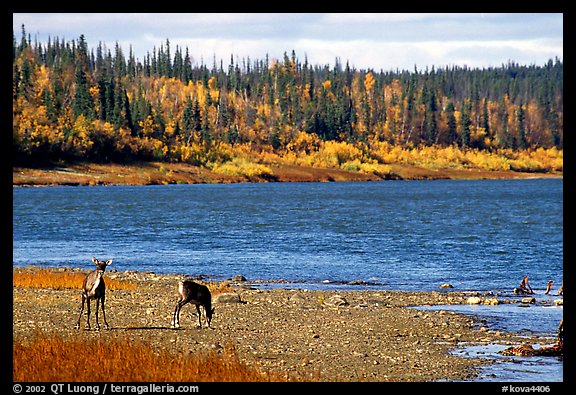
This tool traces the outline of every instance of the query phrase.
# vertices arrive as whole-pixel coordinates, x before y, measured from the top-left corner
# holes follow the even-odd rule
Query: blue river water
[[[440,284],[448,282],[457,290],[502,291],[518,286],[524,274],[528,274],[532,288],[544,290],[548,280],[554,280],[558,287],[562,281],[563,235],[563,185],[561,179],[532,179],[528,180],[437,181],[401,181],[354,183],[262,183],[258,184],[13,188],[13,265],[91,267],[91,257],[113,258],[117,270],[150,270],[160,273],[181,273],[226,278],[240,273],[250,280],[285,280],[318,286],[362,281],[388,289],[409,290],[436,290]]]
[[[285,280],[291,286],[325,289],[385,289],[415,291],[437,291],[442,283],[450,283],[455,291],[471,290],[509,295],[526,273],[538,296],[542,294],[549,279],[554,280],[553,294],[563,281],[563,179],[526,179],[522,180],[434,181],[398,181],[347,183],[256,183],[213,185],[118,186],[13,188],[13,266],[67,267],[92,268],[91,257],[113,260],[114,269],[202,275],[221,280],[241,273],[249,280]],[[538,331],[538,325],[525,320],[520,324],[523,329]],[[558,312],[549,309],[551,317],[544,310],[544,319],[552,318],[554,323]],[[497,318],[494,325],[505,325],[505,319]]]

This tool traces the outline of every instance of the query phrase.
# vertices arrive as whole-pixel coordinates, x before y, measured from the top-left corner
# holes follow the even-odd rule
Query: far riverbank
[[[49,186],[64,185],[77,186],[100,185],[148,185],[216,183],[265,182],[341,182],[395,180],[425,180],[446,179],[459,180],[533,178],[562,178],[564,173],[530,173],[511,171],[489,171],[478,169],[431,169],[399,164],[391,164],[392,173],[384,175],[357,172],[336,168],[319,168],[281,164],[267,165],[273,173],[262,176],[234,176],[212,172],[207,168],[178,163],[148,162],[124,165],[118,164],[98,164],[90,163],[38,168],[13,167],[13,186]]]

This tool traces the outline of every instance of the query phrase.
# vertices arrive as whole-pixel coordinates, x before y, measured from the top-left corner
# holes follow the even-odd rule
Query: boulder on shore
[[[343,306],[349,305],[349,302],[343,297],[339,295],[333,295],[324,301],[325,305],[334,307]]]
[[[216,303],[242,303],[241,299],[239,294],[235,293],[222,293],[215,296],[213,302]]]

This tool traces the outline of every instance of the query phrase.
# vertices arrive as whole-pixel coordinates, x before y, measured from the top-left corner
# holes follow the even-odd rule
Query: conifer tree
[[[470,121],[471,104],[470,100],[466,100],[462,107],[461,116],[461,135],[460,139],[461,143],[461,147],[465,148],[470,145],[470,133],[471,119]]]
[[[525,125],[524,126],[525,119],[524,112],[522,104],[520,104],[518,110],[517,114],[518,142],[518,148],[525,149],[529,146],[528,145],[526,138],[526,134]]]
[[[449,132],[448,140],[451,142],[456,142],[457,140],[457,132],[456,119],[454,113],[455,109],[453,103],[449,102],[446,108],[447,117],[448,123],[448,134]]]
[[[75,92],[72,107],[73,113],[75,117],[82,115],[90,119],[94,117],[94,106],[89,91],[89,84],[82,66],[79,62],[76,66],[75,79]]]

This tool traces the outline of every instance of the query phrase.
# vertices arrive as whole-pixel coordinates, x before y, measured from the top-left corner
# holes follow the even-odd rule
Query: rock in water
[[[479,297],[475,296],[471,297],[470,296],[467,300],[467,304],[472,304],[470,305],[479,304],[481,303],[481,299]]]

